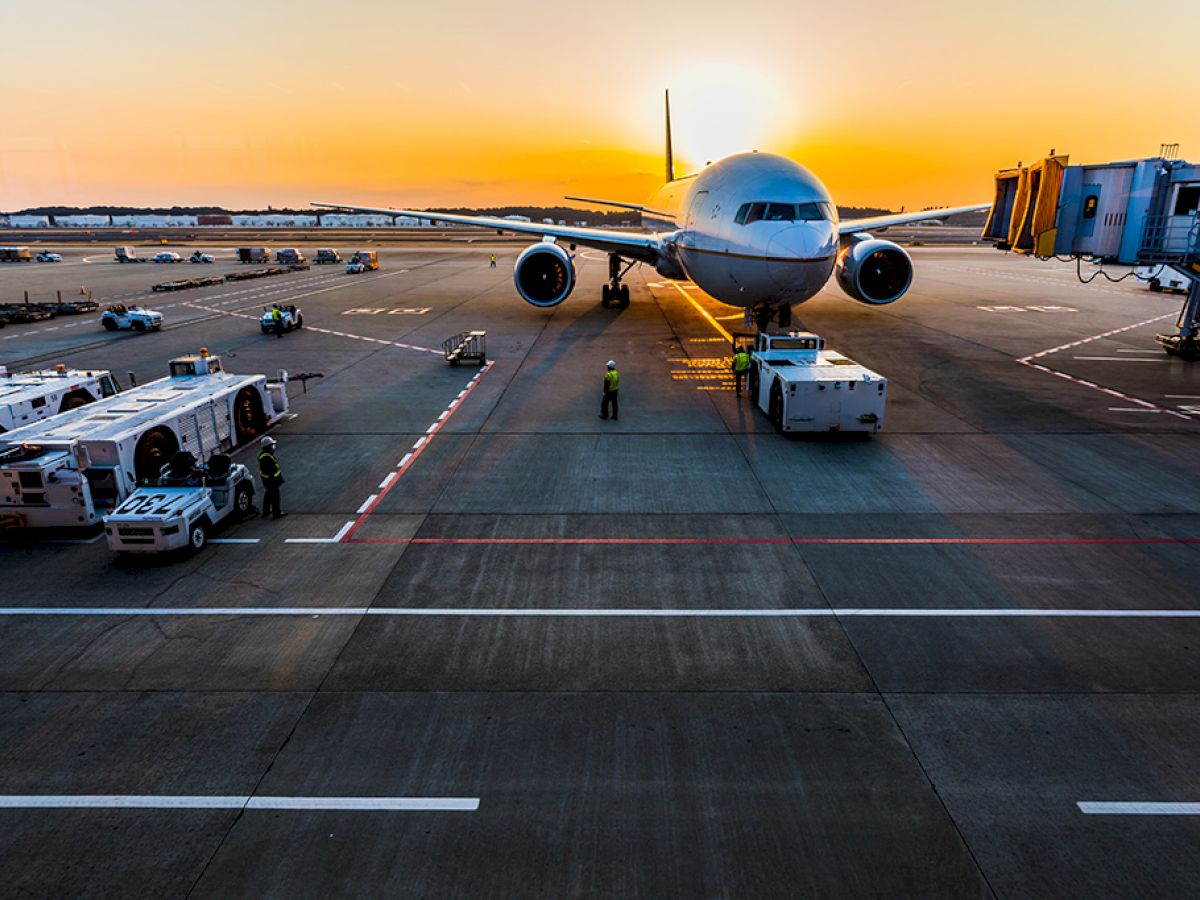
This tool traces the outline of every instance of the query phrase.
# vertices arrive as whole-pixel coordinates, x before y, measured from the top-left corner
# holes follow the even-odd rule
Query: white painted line
[[[1118,353],[1135,354],[1148,354],[1160,356],[1164,355],[1162,350],[1139,349],[1126,349],[1122,348],[1117,350]]]
[[[392,471],[378,486],[379,490],[386,490],[393,480],[398,476],[398,472]]]
[[[73,616],[88,617],[129,616],[329,616],[442,617],[653,618],[815,618],[838,617],[878,618],[1003,618],[1200,619],[1200,609],[1132,609],[930,608],[827,608],[737,609],[663,608],[443,608],[321,607],[0,607],[0,618],[22,616]],[[341,538],[293,539],[289,543],[333,543]]]
[[[427,430],[426,435],[430,434],[436,430],[438,426],[437,422],[433,423]]]
[[[0,795],[0,808],[15,809],[235,809],[258,810],[349,811],[476,811],[479,807],[479,798],[459,797],[392,797],[278,796],[196,795]]]
[[[439,422],[443,421],[446,417],[450,415],[451,410],[447,409],[441,413],[438,417],[437,421]]]
[[[421,438],[414,444],[412,449],[415,451],[420,449],[428,439],[427,435],[426,437]]]
[[[401,468],[409,462],[413,455],[414,454],[410,452],[405,454],[401,459],[398,464],[397,468]]]
[[[1156,363],[1166,361],[1166,357],[1164,353],[1161,358],[1149,359],[1109,356],[1074,356],[1072,359],[1086,361],[1114,361],[1130,363],[1131,362],[1136,363],[1140,362],[1145,363]]]
[[[1147,413],[1160,413],[1161,410],[1154,408],[1132,407],[1110,407],[1107,411]]]
[[[1175,395],[1168,394],[1163,396],[1168,399],[1200,399],[1200,395]]]
[[[364,513],[379,495],[374,493],[369,495],[356,511],[356,515],[360,515]]]
[[[216,544],[259,544],[260,538],[210,538],[207,543]]]
[[[332,543],[332,538],[286,538],[283,543],[310,544],[315,544]]]
[[[1136,802],[1080,801],[1076,804],[1082,814],[1090,815],[1200,815],[1200,803],[1192,802]]]
[[[333,542],[339,542],[354,525],[354,521],[349,521],[344,524],[334,536],[332,539]]]

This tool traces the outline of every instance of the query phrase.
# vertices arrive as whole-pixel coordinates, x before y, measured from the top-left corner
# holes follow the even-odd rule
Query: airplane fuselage
[[[647,201],[642,223],[652,232],[676,235],[667,245],[672,258],[658,268],[664,275],[689,278],[714,299],[739,307],[796,305],[812,297],[826,284],[833,270],[839,245],[836,207],[824,185],[804,167],[785,157],[762,153],[742,153],[715,162],[694,175],[668,182]]]

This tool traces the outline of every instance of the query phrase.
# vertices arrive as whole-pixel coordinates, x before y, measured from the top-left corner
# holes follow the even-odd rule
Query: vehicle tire
[[[235,433],[238,445],[244,444],[261,434],[265,427],[265,417],[261,398],[256,390],[251,387],[244,387],[236,395],[233,408]]]
[[[1160,279],[1156,278],[1151,278],[1149,282],[1149,290],[1152,292],[1162,292],[1163,288]]]
[[[768,412],[768,417],[777,432],[783,433],[783,393],[781,383],[777,380],[771,385]]]
[[[751,399],[752,404],[757,405],[760,385],[760,378],[759,369],[757,361],[753,361],[749,369],[747,376],[747,391]]]
[[[139,484],[145,480],[157,478],[162,468],[180,448],[178,440],[174,433],[165,426],[148,430],[139,438],[134,452],[135,478]]]
[[[295,322],[295,328],[300,330],[303,326],[303,315],[297,315]]]
[[[102,319],[102,324],[105,329],[109,331],[114,331],[118,330],[117,324],[114,320],[105,318],[106,319]]]
[[[189,546],[192,551],[199,551],[204,547],[208,539],[208,527],[206,521],[200,520],[191,525],[189,529]]]
[[[90,397],[85,393],[81,391],[66,395],[63,399],[60,406],[60,412],[64,412],[84,406],[90,401]]]
[[[145,322],[135,321],[131,323],[132,330],[140,332],[146,332],[146,327]]]
[[[250,484],[244,482],[236,487],[235,491],[234,504],[234,510],[239,517],[244,518],[248,516],[253,506],[253,489]]]

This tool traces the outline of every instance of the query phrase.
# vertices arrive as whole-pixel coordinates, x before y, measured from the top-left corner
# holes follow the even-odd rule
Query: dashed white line
[[[1183,815],[1191,816],[1200,815],[1200,802],[1142,802],[1120,801],[1078,801],[1076,805],[1081,813],[1088,815]]]
[[[479,807],[479,798],[462,797],[309,796],[189,795],[45,795],[0,795],[0,808],[13,809],[152,809],[156,810],[207,809],[335,811],[476,811]]]
[[[379,490],[386,490],[393,480],[397,477],[399,473],[395,471],[393,471],[386,477],[383,480],[379,485]]]
[[[356,511],[357,516],[365,512],[367,508],[369,508],[372,502],[377,498],[378,494],[370,494]]]

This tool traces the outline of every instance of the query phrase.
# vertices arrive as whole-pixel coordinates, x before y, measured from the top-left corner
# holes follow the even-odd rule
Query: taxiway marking
[[[1078,801],[1076,805],[1082,814],[1091,815],[1200,815],[1200,802],[1143,802],[1121,801]]]
[[[354,607],[169,607],[156,608],[99,607],[0,607],[0,617],[309,617],[313,618],[377,616],[382,617],[527,618],[772,618],[789,619],[837,617],[855,618],[1040,618],[1149,619],[1200,619],[1200,609],[936,608],[743,608],[444,608]]]
[[[679,293],[684,298],[696,309],[707,322],[731,344],[733,343],[733,337],[721,324],[696,301],[696,299],[675,282],[670,283]]]
[[[458,797],[404,797],[310,796],[168,795],[0,795],[0,808],[13,809],[213,809],[337,811],[477,811],[480,798]]]
[[[494,366],[494,361],[485,364],[416,442],[409,453],[402,458],[394,471],[381,483],[378,493],[370,495],[357,511],[358,519],[338,533],[337,541],[351,542],[355,533],[404,474],[426,449],[431,441],[449,420],[452,415],[461,405],[480,380]]]

